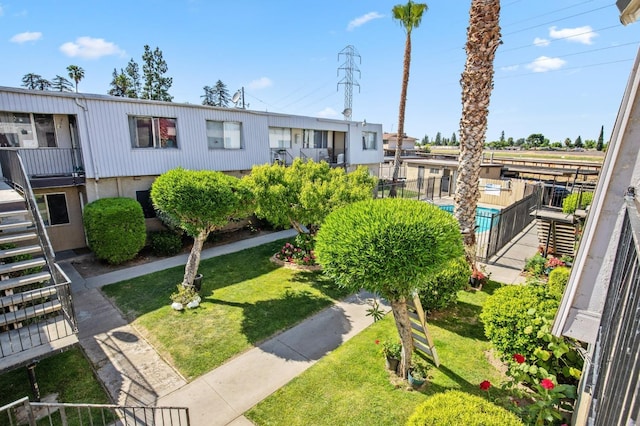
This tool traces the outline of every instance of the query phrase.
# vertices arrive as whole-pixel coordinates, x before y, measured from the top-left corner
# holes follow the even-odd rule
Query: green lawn
[[[279,331],[292,326],[347,294],[318,273],[296,271],[276,266],[269,261],[270,256],[281,248],[286,239],[239,252],[202,261],[199,270],[204,276],[201,294],[203,299],[200,308],[179,312],[170,309],[170,295],[182,279],[184,267],[177,267],[104,287],[103,291],[107,294],[163,356],[167,359],[189,380],[213,369],[235,355],[249,348]]]
[[[387,315],[384,320],[377,322],[321,360],[311,368],[245,414],[257,425],[403,425],[417,405],[430,395],[450,389],[457,389],[477,395],[487,395],[478,388],[481,381],[488,380],[495,384],[499,384],[503,376],[488,362],[485,352],[489,350],[491,344],[484,338],[482,325],[477,318],[487,294],[496,288],[496,283],[490,283],[480,292],[460,292],[458,304],[445,312],[438,313],[429,320],[429,325],[441,362],[440,368],[432,367],[429,380],[422,390],[408,392],[405,385],[395,386],[390,382],[379,347],[374,341],[398,337],[392,315]]]
[[[74,348],[64,352],[41,360],[37,365],[35,370],[40,392],[42,397],[50,394],[57,393],[59,402],[74,403],[97,403],[104,404],[111,403],[100,383],[94,375],[89,362],[79,348]],[[16,369],[4,374],[0,375],[0,406],[7,404],[26,396],[33,400],[26,367]]]

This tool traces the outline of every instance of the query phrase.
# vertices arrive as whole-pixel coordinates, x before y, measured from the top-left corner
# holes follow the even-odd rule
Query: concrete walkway
[[[373,295],[364,292],[350,297],[320,312],[296,326],[241,354],[214,370],[189,383],[159,356],[137,331],[122,318],[119,312],[99,290],[102,286],[186,263],[186,254],[176,257],[113,272],[84,280],[67,260],[59,263],[71,279],[74,299],[80,332],[80,343],[97,369],[99,375],[114,401],[123,405],[147,405],[189,407],[191,425],[252,425],[242,414],[307,369],[324,356],[371,324],[373,320],[365,314]],[[492,279],[511,284],[525,281],[520,274],[526,258],[535,254],[538,245],[534,225],[529,227],[487,264]],[[203,250],[202,259],[238,251],[295,235],[295,231],[288,230]]]

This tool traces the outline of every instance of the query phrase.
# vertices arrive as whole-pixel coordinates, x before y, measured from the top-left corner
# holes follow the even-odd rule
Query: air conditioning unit
[[[636,21],[640,18],[640,0],[617,0],[616,5],[621,13],[620,20],[625,26]]]

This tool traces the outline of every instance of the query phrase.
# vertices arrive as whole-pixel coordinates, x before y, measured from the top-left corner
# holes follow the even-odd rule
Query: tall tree
[[[47,90],[51,85],[51,83],[40,75],[32,73],[28,73],[23,76],[22,81],[22,86],[28,89],[33,90]]]
[[[583,143],[581,137],[582,136],[578,136],[575,140],[574,145],[576,148],[581,148],[583,147]]]
[[[437,146],[443,145],[442,144],[442,137],[440,132],[437,132],[436,137],[435,135],[435,140],[434,144]]]
[[[409,0],[407,4],[399,4],[394,6],[392,10],[392,17],[404,28],[406,35],[401,90],[399,108],[397,139],[394,161],[394,168],[392,178],[394,183],[398,180],[400,168],[400,159],[401,155],[403,138],[405,137],[404,130],[404,125],[407,91],[410,71],[411,51],[411,34],[414,28],[419,27],[424,12],[428,9],[427,4],[423,3],[415,3]],[[390,192],[390,196],[395,196],[396,188],[393,184]]]
[[[147,99],[158,100],[170,102],[173,98],[168,92],[172,84],[172,77],[164,77],[168,69],[166,61],[164,61],[162,52],[157,46],[153,52],[148,45],[144,45],[144,52],[142,57],[143,61],[143,65],[144,85],[142,89],[142,98]]]
[[[51,84],[52,82],[51,87],[54,91],[67,92],[71,92],[73,87],[73,84],[67,79],[66,78],[59,75],[56,75],[56,77],[52,79]]]
[[[214,95],[216,102],[216,106],[223,107],[229,107],[230,98],[229,93],[225,84],[220,80],[218,80],[214,88]]]
[[[602,151],[604,147],[604,126],[601,126],[601,129],[599,137],[596,144],[596,150],[598,151]]]
[[[502,143],[506,142],[505,141],[505,134],[504,130],[502,131],[501,132],[501,133],[499,141]]]
[[[125,69],[126,75],[130,81],[130,86],[126,94],[126,97],[133,98],[137,98],[140,96],[142,84],[139,69],[139,65],[131,58]]]
[[[401,374],[406,378],[406,371],[411,363],[413,345],[412,328],[405,302],[412,299],[414,292],[427,289],[429,279],[445,269],[451,269],[451,261],[462,257],[463,251],[460,233],[455,218],[435,206],[415,200],[386,198],[382,199],[360,201],[335,210],[327,216],[317,235],[316,249],[317,259],[326,274],[341,286],[357,292],[361,287],[379,294],[390,302],[398,332],[402,342]]]
[[[567,137],[564,141],[564,145],[567,147],[571,147],[573,144],[571,138],[569,138]]]
[[[452,145],[458,145],[457,136],[455,132],[454,131],[450,140],[451,144]]]
[[[114,67],[112,75],[112,80],[110,84],[111,88],[108,92],[109,95],[114,96],[123,97],[127,97],[129,92],[131,89],[131,82],[129,78],[125,73],[122,68],[119,73]]]
[[[204,93],[205,94],[200,97],[203,98],[202,103],[202,105],[211,106],[216,106],[215,103],[214,92],[213,94],[214,89],[209,86],[204,86],[203,89]]]
[[[76,65],[69,65],[67,68],[69,78],[71,78],[75,83],[75,91],[77,94],[78,90],[78,83],[84,78],[85,74],[85,73],[84,69]]]
[[[460,149],[458,173],[454,198],[454,215],[459,223],[463,238],[467,259],[475,269],[475,219],[477,203],[480,194],[479,189],[480,168],[484,141],[486,134],[490,98],[493,86],[494,68],[493,64],[496,51],[501,41],[501,36],[499,22],[500,0],[472,0],[470,10],[469,26],[467,32],[467,42],[465,48],[467,55],[465,66],[461,79],[462,93],[462,114],[460,122]]]
[[[182,286],[192,286],[200,261],[201,251],[204,243],[210,233],[225,226],[232,218],[241,218],[246,216],[251,212],[252,197],[251,192],[241,180],[218,171],[211,171],[205,170],[195,171],[178,168],[164,173],[155,180],[151,189],[151,196],[154,206],[166,215],[172,223],[176,224],[194,238],[194,243],[186,264]]]

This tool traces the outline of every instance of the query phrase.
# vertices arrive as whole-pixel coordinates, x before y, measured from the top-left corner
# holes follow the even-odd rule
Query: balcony
[[[11,149],[18,152],[21,158],[32,188],[39,188],[82,185],[85,183],[84,172],[84,164],[82,156],[82,152],[80,148],[39,148],[37,149]]]

